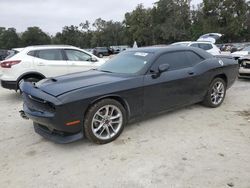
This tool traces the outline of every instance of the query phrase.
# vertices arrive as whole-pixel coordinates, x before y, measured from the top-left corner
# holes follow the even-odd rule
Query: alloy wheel
[[[105,105],[97,110],[92,119],[91,128],[94,135],[98,138],[102,140],[107,140],[112,138],[117,135],[117,134],[120,130],[122,127],[123,120],[123,116],[121,110],[117,107],[113,105]]]
[[[225,87],[223,83],[219,81],[218,81],[213,85],[211,95],[211,102],[215,105],[217,105],[221,103],[224,97],[225,93]]]

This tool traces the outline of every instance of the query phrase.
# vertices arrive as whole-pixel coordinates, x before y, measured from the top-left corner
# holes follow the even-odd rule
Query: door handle
[[[189,75],[193,75],[196,74],[192,71],[189,71],[188,73]]]

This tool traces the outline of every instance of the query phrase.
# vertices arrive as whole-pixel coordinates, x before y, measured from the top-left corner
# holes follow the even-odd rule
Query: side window
[[[211,44],[199,43],[199,48],[200,48],[204,50],[209,50],[213,48]]]
[[[67,57],[69,61],[90,61],[91,57],[91,56],[83,52],[77,50],[65,49],[65,52]]]
[[[197,54],[191,51],[187,51],[185,52],[188,58],[188,60],[189,60],[191,65],[193,66],[203,61],[205,59],[203,58]]]
[[[35,51],[30,51],[26,54],[30,56],[37,57],[35,55]]]
[[[41,50],[37,51],[37,57],[45,60],[54,60],[58,61],[63,60],[63,56],[62,55],[61,50],[57,49],[49,49],[45,50]]]
[[[198,47],[200,46],[196,43],[194,43],[189,46],[194,47],[200,48]]]
[[[187,55],[185,51],[181,51],[177,52],[172,52],[164,54],[159,57],[154,64],[152,68],[152,70],[156,70],[159,65],[164,64],[168,64],[170,65],[169,70],[173,70],[180,69],[193,66],[192,65],[192,64],[187,57]]]

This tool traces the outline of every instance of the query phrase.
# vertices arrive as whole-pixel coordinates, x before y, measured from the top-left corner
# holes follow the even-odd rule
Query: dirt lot
[[[0,187],[92,187],[113,188],[122,187],[126,188],[149,187],[180,188],[221,188],[225,187],[250,188],[250,80],[239,80],[228,92],[224,103],[219,109],[211,109],[196,105],[147,120],[142,122],[127,126],[121,136],[115,142],[105,145],[95,145],[85,140],[66,145],[58,145],[44,139],[34,133],[31,121],[22,120],[17,112],[21,109],[22,103],[20,96],[12,91],[5,90],[0,87],[0,124],[1,128],[0,147]]]

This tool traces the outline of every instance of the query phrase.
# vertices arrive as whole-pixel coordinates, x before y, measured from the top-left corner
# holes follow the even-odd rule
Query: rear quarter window
[[[199,43],[199,48],[200,48],[204,50],[209,50],[213,48],[213,46],[211,44]]]
[[[193,66],[200,63],[200,62],[204,61],[204,58],[203,58],[199,55],[191,51],[187,51],[185,52],[188,58],[188,60],[189,60],[191,65]]]

